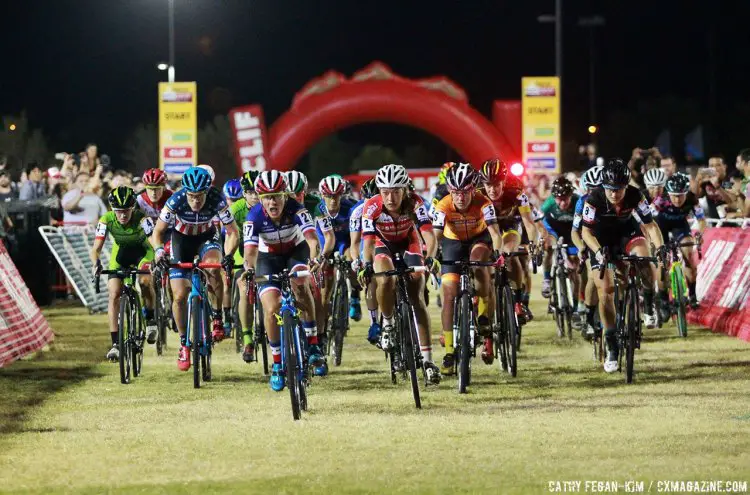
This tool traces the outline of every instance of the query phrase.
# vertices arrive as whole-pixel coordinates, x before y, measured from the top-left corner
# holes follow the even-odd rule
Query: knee
[[[396,282],[394,277],[383,277],[377,281],[378,286],[382,288],[387,291],[395,291]]]

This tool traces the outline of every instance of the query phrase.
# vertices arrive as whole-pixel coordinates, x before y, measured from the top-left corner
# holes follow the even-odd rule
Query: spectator
[[[74,187],[66,193],[62,198],[62,206],[64,210],[64,214],[63,218],[64,222],[94,224],[107,210],[101,198],[91,191],[91,178],[87,172],[82,172],[77,175],[74,183]]]
[[[742,191],[742,183],[744,176],[739,170],[734,170],[729,174],[727,183],[731,185],[727,189],[727,191],[734,199],[732,203],[727,203],[725,207],[725,214],[727,219],[742,218],[743,216],[745,197]]]
[[[4,204],[0,201],[0,242],[4,243],[7,250],[10,250],[11,248],[9,241],[9,232],[13,227],[13,223],[6,210]]]
[[[596,145],[590,144],[586,146],[579,146],[579,166],[578,168],[584,171],[598,164],[603,164],[601,160],[597,156],[597,150]]]
[[[716,219],[721,218],[726,208],[732,209],[736,203],[737,195],[731,191],[732,184],[727,179],[727,167],[721,155],[716,154],[709,157],[709,167],[700,168],[697,173],[695,178],[691,183],[691,191],[700,199],[704,199],[705,203],[706,217]]]
[[[0,154],[0,170],[7,170],[7,156],[3,154]]]
[[[664,171],[668,178],[678,171],[678,167],[675,159],[671,155],[667,155],[661,158],[661,167]]]
[[[10,202],[12,200],[18,199],[18,191],[16,186],[11,180],[9,171],[5,169],[0,169],[0,203]]]
[[[742,192],[745,197],[743,216],[750,219],[750,148],[747,148],[740,151],[736,159],[737,170],[743,173],[744,177],[741,184]]]
[[[19,199],[23,201],[32,201],[46,197],[46,187],[43,181],[43,173],[41,168],[37,163],[32,163],[27,166],[26,171],[27,180],[21,184],[19,195]]]

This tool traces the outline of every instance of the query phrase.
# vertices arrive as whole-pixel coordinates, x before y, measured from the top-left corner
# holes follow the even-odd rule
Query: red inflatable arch
[[[337,72],[330,72],[312,81],[296,95],[292,107],[275,122],[270,130],[270,161],[273,167],[280,170],[289,170],[320,139],[339,129],[356,124],[374,122],[391,122],[417,127],[438,137],[453,148],[466,160],[478,164],[490,157],[512,156],[512,149],[503,136],[491,122],[469,105],[464,91],[452,81],[442,77],[415,81],[396,76],[382,63],[376,62],[357,73],[349,80]]]

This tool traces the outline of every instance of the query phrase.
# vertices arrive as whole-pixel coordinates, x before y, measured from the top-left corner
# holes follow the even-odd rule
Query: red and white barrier
[[[0,241],[0,368],[1,368],[28,354],[39,350],[54,339],[54,335],[4,246]]]
[[[711,228],[704,233],[703,259],[699,265],[696,290],[700,305],[700,310],[688,312],[689,321],[750,342],[750,229],[730,228]]]

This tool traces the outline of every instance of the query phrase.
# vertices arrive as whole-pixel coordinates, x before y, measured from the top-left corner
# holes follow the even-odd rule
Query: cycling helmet
[[[667,181],[667,177],[664,171],[660,168],[652,168],[647,171],[644,176],[644,182],[647,187],[651,187],[664,186]]]
[[[187,169],[182,178],[182,185],[188,192],[197,193],[206,191],[210,188],[212,181],[210,174],[207,170],[199,166],[200,167],[192,167]]]
[[[583,192],[588,190],[601,185],[602,179],[602,172],[603,166],[597,165],[588,169],[581,175],[580,182],[580,186]]]
[[[361,188],[361,194],[363,198],[368,199],[378,194],[378,188],[376,184],[374,179],[369,179],[364,182]]]
[[[228,199],[235,200],[239,199],[243,197],[243,189],[240,183],[240,179],[235,179],[230,180],[225,183],[223,188],[224,196]]]
[[[450,161],[449,162],[445,162],[442,166],[440,171],[438,175],[438,183],[440,184],[444,184],[446,183],[447,175],[448,171],[457,163]]]
[[[343,194],[345,190],[345,185],[343,179],[338,175],[329,175],[321,180],[319,184],[319,190],[321,194],[330,196],[339,195]]]
[[[551,188],[551,194],[555,197],[566,197],[572,195],[574,191],[574,187],[572,183],[565,177],[559,177],[553,181]]]
[[[413,180],[410,178],[409,177],[407,188],[409,192],[414,192],[416,191],[416,187],[414,184]]]
[[[259,174],[255,182],[255,190],[260,194],[270,194],[279,193],[287,191],[287,183],[284,174],[275,170],[264,171]]]
[[[687,175],[680,173],[675,173],[667,180],[666,185],[666,191],[670,194],[685,194],[689,191],[690,185],[690,179]]]
[[[136,196],[134,192],[130,187],[124,186],[119,186],[110,191],[108,197],[108,201],[112,209],[126,209],[133,208],[136,203]]]
[[[481,168],[480,172],[482,179],[485,183],[489,183],[493,184],[503,182],[506,178],[508,171],[507,165],[501,159],[491,159],[484,162]]]
[[[393,188],[408,187],[409,178],[405,168],[402,165],[390,164],[382,167],[378,170],[375,178],[376,184],[379,189],[388,188]]]
[[[344,195],[350,195],[352,192],[352,186],[351,182],[345,179],[343,179],[344,187]]]
[[[630,180],[630,171],[626,163],[622,159],[616,158],[607,162],[602,171],[602,186],[606,189],[616,190],[621,189],[627,186]]]
[[[144,172],[142,178],[143,184],[147,187],[158,187],[165,186],[167,182],[167,177],[166,173],[162,170],[158,168],[150,168]]]
[[[446,185],[450,191],[467,191],[473,189],[476,183],[476,173],[469,163],[460,163],[451,167],[446,176]]]
[[[198,165],[198,167],[203,169],[207,171],[209,174],[211,179],[211,183],[212,185],[215,180],[215,173],[212,167],[208,165],[202,164],[204,165]]]
[[[289,192],[296,194],[303,192],[307,188],[308,182],[306,176],[302,173],[298,171],[289,171],[285,173],[287,183],[289,188]]]
[[[254,183],[256,178],[258,177],[259,173],[258,171],[249,171],[244,173],[240,180],[240,184],[242,188],[243,192],[254,192]]]

